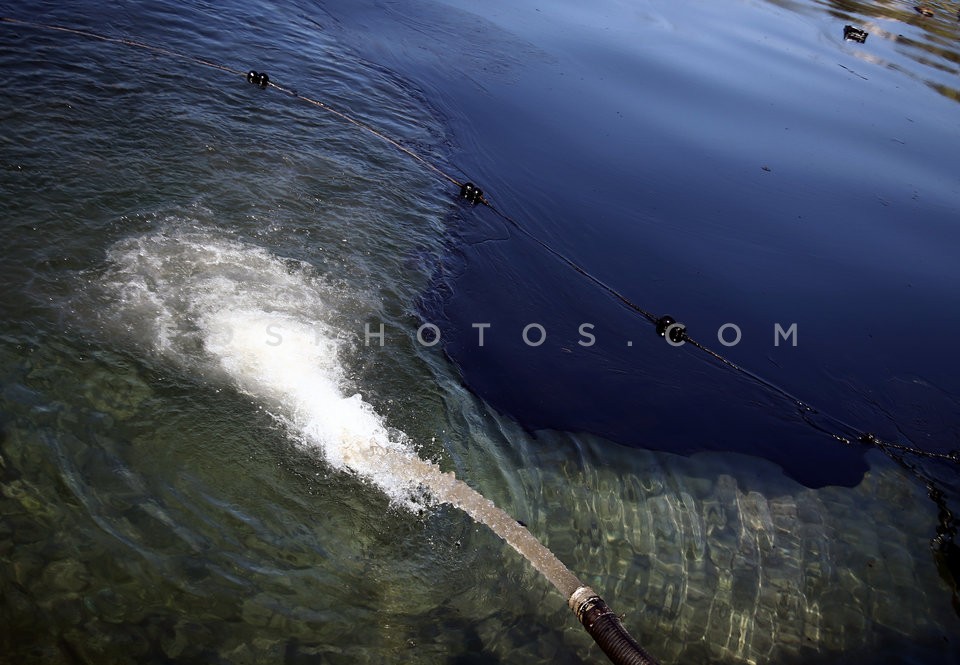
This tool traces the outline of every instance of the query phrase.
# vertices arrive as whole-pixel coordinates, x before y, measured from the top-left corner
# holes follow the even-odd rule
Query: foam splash
[[[342,390],[334,343],[318,334],[315,324],[263,312],[223,308],[211,312],[202,319],[209,336],[205,340],[205,349],[217,360],[239,389],[262,401],[277,405],[281,414],[306,443],[319,446],[328,462],[340,469],[349,469],[375,482],[397,500],[397,479],[385,474],[379,458],[383,450],[410,453],[402,436],[387,429],[379,416],[358,393],[347,397]]]
[[[398,457],[417,457],[410,443],[402,433],[387,427],[375,410],[357,394],[348,394],[339,355],[342,336],[327,323],[333,292],[306,265],[281,259],[260,248],[201,231],[171,231],[129,239],[116,244],[108,254],[113,267],[106,281],[119,299],[117,318],[157,352],[185,366],[219,380],[225,379],[269,409],[301,444],[319,449],[333,467],[355,473],[379,486],[394,502],[410,507],[424,500],[418,479],[397,474],[384,462],[383,453],[390,450]]]
[[[106,280],[118,299],[117,317],[158,352],[190,368],[221,376],[241,391],[259,401],[286,424],[292,436],[305,445],[318,449],[333,467],[359,475],[384,491],[393,502],[415,510],[431,499],[456,506],[490,528],[541,572],[567,599],[582,583],[520,523],[450,473],[419,457],[405,434],[390,427],[359,394],[347,395],[339,351],[340,337],[328,321],[335,294],[305,265],[281,259],[259,248],[200,231],[173,231],[120,241],[108,254],[113,267]]]

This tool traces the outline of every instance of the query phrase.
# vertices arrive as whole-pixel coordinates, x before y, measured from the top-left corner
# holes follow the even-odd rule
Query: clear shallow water
[[[4,26],[3,192],[2,495],[3,657],[14,662],[592,662],[601,658],[553,590],[495,537],[452,509],[427,505],[420,515],[398,505],[408,499],[340,469],[328,449],[312,447],[269,385],[245,383],[218,363],[201,330],[223,304],[304,320],[337,350],[319,359],[310,344],[297,386],[331,375],[344,395],[357,393],[424,458],[437,460],[529,525],[576,573],[603,593],[640,639],[666,662],[787,662],[795,659],[956,661],[956,616],[928,549],[937,514],[922,485],[881,456],[840,449],[778,409],[777,402],[713,368],[674,352],[586,285],[479,211],[460,208],[445,187],[388,146],[309,107],[214,71],[70,36]],[[868,50],[835,41],[841,25],[811,5],[790,12],[766,5],[649,7],[558,8],[542,23],[531,6],[495,7],[484,18],[438,5],[176,7],[157,3],[132,11],[119,4],[32,9],[28,17],[134,36],[270,76],[370,121],[436,161],[465,170],[532,229],[650,307],[680,312],[690,325],[714,326],[734,310],[762,334],[771,315],[796,317],[804,337],[795,357],[744,343],[735,358],[860,422],[883,423],[936,450],[956,444],[955,363],[937,342],[954,331],[949,302],[957,278],[945,256],[956,211],[948,139],[956,137],[955,104],[928,85],[951,73],[915,61],[919,48]],[[504,326],[533,316],[576,341],[576,325],[587,315],[621,342],[636,331],[636,356],[605,346],[571,368],[493,341],[482,355],[465,344],[474,317]],[[850,74],[839,63],[879,82],[857,90],[879,109],[868,129],[853,122],[844,104],[800,104],[813,92],[848,100]],[[848,487],[807,488],[758,457],[713,452],[684,457],[623,446],[642,442],[679,451],[732,449],[773,458],[814,485],[843,480]],[[776,118],[757,103],[768,90],[807,133],[771,147]],[[435,314],[454,365],[415,341],[416,325]],[[932,322],[927,345],[902,344],[916,319]],[[829,333],[847,319],[869,322],[843,329],[862,341],[850,349]],[[384,348],[363,346],[364,323],[387,330]],[[800,206],[812,230],[793,234],[786,225]],[[258,353],[276,338],[263,326],[247,347]],[[614,440],[520,427],[600,431]],[[795,42],[766,46],[760,36],[799,34]],[[950,469],[931,467],[949,491],[957,486]],[[910,280],[909,297],[875,286]],[[917,199],[901,187],[903,178],[924,184]],[[864,52],[884,56],[862,71]],[[774,85],[791,73],[799,88]],[[613,125],[618,104],[630,121]]]

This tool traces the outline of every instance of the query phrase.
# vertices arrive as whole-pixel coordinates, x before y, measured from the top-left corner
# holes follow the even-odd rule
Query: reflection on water
[[[503,543],[451,508],[400,509],[379,489],[304,448],[258,401],[195,362],[204,339],[196,317],[172,317],[185,333],[169,353],[185,362],[159,361],[141,342],[164,313],[146,307],[137,321],[114,316],[124,296],[75,299],[119,240],[133,262],[144,260],[174,306],[189,305],[170,271],[178,267],[133,240],[171,231],[166,210],[190,215],[205,232],[249,244],[275,280],[257,306],[275,306],[284,293],[291,313],[311,320],[326,316],[343,348],[343,376],[385,422],[408,433],[421,454],[451,469],[530,527],[574,571],[626,614],[626,625],[665,662],[778,662],[846,659],[958,662],[950,582],[940,578],[928,546],[938,517],[921,484],[879,455],[856,487],[808,490],[757,458],[718,454],[682,458],[554,432],[527,432],[465,391],[455,367],[416,344],[414,302],[429,278],[452,204],[429,179],[386,146],[239,80],[233,88],[210,72],[171,78],[168,61],[18,30],[0,52],[10,83],[3,119],[10,160],[0,175],[4,272],[19,287],[4,297],[0,360],[0,661],[22,663],[596,662],[600,654],[572,619],[558,594]],[[236,26],[198,41],[197,26],[234,26],[212,9],[156,4],[142,17],[123,15],[115,25],[156,41],[241,60],[273,57],[278,79],[298,81],[427,151],[449,140],[403,77],[353,55],[327,30],[283,12]],[[845,22],[864,27],[872,39],[841,47],[901,70],[876,44],[891,44],[920,65],[907,72],[955,95],[956,35],[947,15],[919,16],[909,6],[834,4],[838,40]],[[365,350],[355,339],[369,319],[397,333],[382,351]],[[257,277],[240,271],[206,292],[215,306],[244,295],[241,282]],[[304,262],[332,279],[317,290],[288,288]],[[211,260],[202,254],[191,268],[203,280]],[[317,406],[306,394],[300,412]]]
[[[906,56],[921,66],[906,68],[896,61],[868,48],[857,54],[864,59],[896,70],[921,80],[942,95],[960,102],[960,91],[955,78],[960,72],[960,15],[956,6],[936,6],[931,4],[885,0],[874,2],[859,2],[851,0],[815,0],[815,4],[832,16],[843,21],[855,21],[870,34],[893,44],[897,52]],[[800,11],[809,11],[811,6],[806,3],[768,1]]]

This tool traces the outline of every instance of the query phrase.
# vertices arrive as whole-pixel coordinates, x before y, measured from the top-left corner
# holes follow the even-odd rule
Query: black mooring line
[[[667,328],[674,327],[670,332],[671,341],[677,344],[689,343],[729,369],[741,374],[756,384],[789,400],[803,413],[816,414],[834,423],[838,428],[854,433],[855,441],[844,435],[818,428],[844,444],[851,445],[858,443],[912,454],[927,458],[956,462],[960,462],[960,455],[957,451],[946,453],[928,451],[898,443],[883,440],[875,435],[859,429],[831,414],[815,407],[773,382],[723,356],[690,336],[683,324],[678,324],[671,316],[658,317],[640,306],[623,294],[529,231],[516,220],[498,209],[470,182],[462,188],[461,197],[473,203],[479,203],[488,207],[498,216],[561,261],[605,291],[628,308],[639,314],[650,322],[658,326],[658,334],[664,338]]]
[[[936,483],[902,458],[901,453],[924,458],[960,463],[960,451],[941,453],[882,439],[873,434],[852,426],[836,416],[814,407],[773,382],[737,364],[691,337],[684,326],[668,316],[657,316],[644,308],[527,229],[514,218],[495,207],[472,182],[463,183],[433,163],[379,130],[322,101],[304,95],[271,81],[267,74],[254,71],[241,71],[207,59],[128,38],[112,37],[86,30],[4,17],[0,17],[0,22],[40,29],[52,30],[129,47],[142,49],[166,56],[191,62],[235,75],[246,77],[247,81],[263,88],[271,87],[303,102],[311,104],[384,141],[413,159],[432,172],[460,189],[460,197],[470,203],[483,205],[553,256],[606,292],[620,303],[656,326],[659,335],[676,343],[687,342],[722,365],[792,402],[810,425],[846,445],[861,444],[878,448],[899,465],[911,471],[931,489],[931,499],[935,492],[942,500],[944,495],[936,487]],[[833,423],[836,429],[854,433],[851,437],[815,424],[806,418],[810,414],[815,414]]]

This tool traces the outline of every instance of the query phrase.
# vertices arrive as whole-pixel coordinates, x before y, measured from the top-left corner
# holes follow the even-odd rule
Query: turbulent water
[[[629,392],[632,417],[606,401],[620,379],[591,390],[593,374],[562,386],[566,365],[538,384],[524,380],[525,356],[463,356],[464,304],[500,298],[507,283],[517,288],[503,309],[531,307],[556,290],[596,306],[598,295],[574,273],[455,198],[446,181],[377,137],[298,98],[250,85],[239,75],[141,48],[33,26],[2,24],[0,54],[6,83],[0,142],[0,271],[5,289],[0,314],[0,663],[106,663],[603,662],[544,573],[561,589],[572,583],[549,552],[538,551],[533,566],[467,514],[489,520],[516,550],[530,546],[518,519],[578,577],[602,594],[637,638],[665,663],[859,662],[960,662],[955,577],[929,547],[940,519],[926,476],[953,501],[957,473],[949,464],[922,463],[914,474],[878,451],[842,450],[835,440],[787,418],[752,429],[750,415],[778,405],[718,371],[655,359],[632,379],[657,390]],[[529,221],[544,203],[520,202],[493,172],[503,157],[469,131],[456,95],[490,97],[555,61],[544,49],[576,22],[589,35],[625,9],[614,2],[592,13],[565,6],[536,32],[524,3],[482,19],[461,7],[247,2],[226,7],[157,3],[4,6],[2,15],[149,42],[235,68],[269,70],[272,80],[369,123],[453,174],[469,166],[506,192],[503,203]],[[928,40],[906,43],[910,64],[884,68],[882,79],[930,90],[916,117],[932,117],[951,100],[950,71],[922,63],[945,52],[939,15]],[[908,396],[938,394],[897,425],[931,449],[950,448],[952,391],[918,379]],[[563,394],[581,395],[571,422],[593,412],[599,430],[638,439],[671,430],[683,455],[621,445],[601,436],[524,425],[560,415]],[[671,394],[701,395],[722,392],[684,426],[657,425]],[[931,241],[954,182],[926,182],[930,226],[918,231],[918,247]],[[544,128],[537,122],[492,111],[477,126],[507,125],[517,136],[496,139],[503,150]],[[829,473],[854,480],[810,489],[795,478],[828,459],[858,462]],[[851,6],[829,10],[873,31],[905,17]],[[528,413],[495,410],[497,385],[530,399]],[[567,252],[578,249],[562,228],[534,220],[532,228]],[[931,253],[928,277],[947,291],[955,279]],[[865,391],[851,413],[868,416],[887,399]],[[619,63],[626,33],[616,29],[610,48],[590,52]],[[790,447],[809,454],[786,471],[772,451]],[[618,242],[599,203],[595,242]],[[417,339],[418,328],[434,320],[443,334],[436,346]],[[660,32],[677,19],[661,7],[644,24]],[[696,62],[664,58],[662,71],[689,75]],[[710,417],[726,399],[749,404],[735,416]],[[812,3],[781,10],[803,18],[829,16]],[[440,61],[470,74],[447,87]],[[619,377],[608,351],[590,357]],[[586,53],[572,48],[559,59],[564,69]],[[580,323],[559,304],[557,324]],[[755,17],[772,11],[765,5],[738,9]],[[502,32],[512,19],[527,38]],[[720,34],[755,33],[731,23]],[[563,205],[565,190],[542,196]],[[746,239],[762,246],[766,231]]]
[[[336,294],[316,283],[304,267],[293,267],[255,247],[229,243],[205,233],[171,231],[114,247],[109,256],[115,268],[108,279],[108,299],[119,305],[112,315],[122,322],[121,329],[137,328],[146,322],[154,350],[193,370],[207,366],[240,390],[262,402],[306,448],[317,448],[332,467],[372,482],[396,503],[414,511],[440,501],[462,509],[514,547],[567,598],[582,584],[516,522],[455,477],[417,456],[403,432],[390,429],[361,395],[344,396],[342,368],[338,360],[337,335],[328,329],[330,301],[337,302]]]
[[[401,432],[391,432],[361,395],[346,396],[341,385],[344,379],[337,348],[338,335],[327,330],[332,289],[320,287],[303,266],[291,265],[257,247],[231,242],[203,232],[185,233],[176,229],[120,243],[107,254],[114,268],[105,279],[109,286],[105,300],[118,303],[106,316],[119,322],[121,330],[145,326],[153,349],[189,371],[210,373],[258,400],[307,445],[317,446],[332,467],[371,479],[395,501],[404,502],[417,490],[416,484],[404,486],[405,478],[391,475],[383,460],[385,452],[412,453]]]

